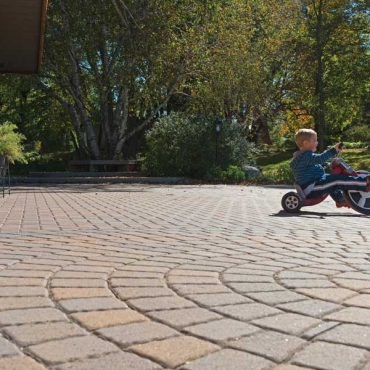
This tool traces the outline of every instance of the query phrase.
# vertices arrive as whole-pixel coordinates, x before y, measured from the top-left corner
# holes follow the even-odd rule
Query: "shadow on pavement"
[[[362,214],[344,213],[340,213],[316,212],[302,211],[295,213],[289,213],[282,210],[281,209],[278,213],[272,214],[271,213],[270,217],[280,217],[284,218],[295,217],[302,217],[311,218],[315,217],[315,216],[319,218],[332,217],[365,217],[367,216]]]

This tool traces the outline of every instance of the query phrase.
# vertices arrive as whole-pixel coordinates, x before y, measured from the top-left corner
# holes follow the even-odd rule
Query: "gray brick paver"
[[[262,304],[258,303],[247,303],[243,304],[224,306],[218,307],[213,309],[217,312],[225,315],[230,316],[235,319],[243,321],[249,321],[266,316],[270,316],[282,313],[282,311],[278,309]]]
[[[231,341],[227,344],[233,348],[253,353],[268,358],[273,361],[280,363],[291,356],[297,351],[304,347],[307,342],[305,340],[289,335],[271,331],[262,331],[245,338],[242,338],[236,341]]]
[[[297,302],[282,304],[276,306],[276,307],[287,311],[291,311],[297,313],[313,317],[319,318],[334,311],[339,310],[343,307],[342,306],[334,303],[319,300],[311,299],[309,300],[301,301]]]
[[[226,319],[217,320],[206,323],[199,324],[192,326],[186,327],[184,330],[191,334],[215,341],[224,341],[244,336],[249,335],[260,330],[258,327],[245,323],[231,319],[225,318]]]
[[[77,279],[53,278],[51,282],[51,287],[53,288],[70,287],[90,287],[103,288],[107,286],[106,280],[102,279]]]
[[[109,370],[158,370],[163,369],[160,365],[156,364],[149,360],[140,357],[134,354],[121,352],[121,353],[114,354],[104,355],[96,359],[88,359],[76,362],[74,362],[54,367],[55,370],[100,370],[104,369]]]
[[[73,312],[88,311],[99,310],[103,310],[118,309],[127,308],[127,305],[114,297],[95,297],[91,298],[80,298],[64,300],[60,300],[58,303],[67,313]]]
[[[187,336],[180,336],[171,338],[163,340],[140,344],[129,347],[131,350],[139,354],[164,364],[170,368],[174,368],[175,367],[204,356],[208,354],[219,350],[221,348],[214,344],[195,338]]]
[[[77,298],[87,298],[108,297],[113,295],[108,289],[104,288],[55,288],[50,290],[51,296],[56,300],[65,300]]]
[[[206,307],[219,306],[234,304],[242,303],[253,302],[252,300],[241,295],[230,292],[226,293],[206,294],[196,294],[188,295],[187,298],[201,305]]]
[[[5,334],[11,338],[15,342],[22,347],[40,343],[53,340],[76,336],[87,335],[87,332],[76,325],[72,323],[66,322],[47,322],[49,323],[38,324],[34,324],[15,326],[11,326],[4,329]]]
[[[98,311],[82,312],[78,312],[70,315],[76,321],[81,325],[89,330],[94,330],[109,327],[137,322],[147,321],[148,319],[143,315],[133,310],[129,309],[117,309],[113,310]]]
[[[47,368],[42,365],[31,358],[29,357],[25,357],[21,356],[23,357],[0,358],[0,369],[5,370],[46,370]]]
[[[194,361],[180,368],[182,370],[226,370],[224,369],[233,370],[265,370],[269,369],[273,366],[273,362],[269,361],[262,357],[229,349],[225,349],[220,351],[202,358]]]
[[[148,313],[147,315],[168,325],[180,329],[188,326],[210,321],[222,318],[222,316],[216,313],[202,308],[197,307],[195,308],[190,308],[169,310],[157,311],[153,311]]]
[[[17,347],[12,343],[8,340],[0,336],[0,358],[2,357],[6,357],[17,356],[21,355],[21,353]]]
[[[167,288],[163,287],[124,287],[122,288],[113,288],[113,290],[120,299],[125,300],[132,298],[145,298],[152,297],[171,296],[175,295],[173,291]]]
[[[333,320],[344,322],[360,324],[365,325],[370,325],[370,312],[369,310],[365,308],[352,307],[348,307],[339,311],[332,313],[328,315],[324,316],[324,319]]]
[[[101,339],[93,336],[84,336],[82,337],[77,337],[53,341],[35,345],[28,347],[27,351],[40,358],[48,364],[55,364],[74,361],[86,358],[93,356],[97,356],[110,353],[118,352],[119,350],[116,346]]]
[[[328,370],[355,370],[368,359],[368,352],[364,350],[352,347],[336,344],[321,342],[316,342],[309,345],[293,357],[291,361],[294,364],[311,367]]]
[[[172,329],[165,325],[159,323],[153,322],[140,322],[124,325],[116,326],[111,328],[99,329],[97,332],[102,336],[114,342],[120,346],[125,347],[139,343],[143,343],[152,341],[157,340],[164,339],[180,335],[180,333],[173,329]]]
[[[195,307],[195,304],[192,302],[183,298],[177,297],[170,297],[164,296],[166,297],[148,298],[141,298],[128,300],[129,304],[142,311],[147,311],[162,310],[169,309],[182,308]]]
[[[2,297],[0,300],[0,311],[4,311],[14,309],[31,308],[52,307],[54,303],[49,299],[45,297]]]
[[[311,328],[319,325],[322,321],[317,319],[302,315],[291,313],[283,313],[268,317],[253,320],[251,323],[262,327],[283,332],[289,334],[298,335]]]
[[[35,323],[47,322],[60,321],[64,321],[68,318],[60,311],[54,308],[31,308],[33,309],[21,310],[22,309],[16,310],[4,311],[0,312],[0,326],[6,326],[22,324]]]

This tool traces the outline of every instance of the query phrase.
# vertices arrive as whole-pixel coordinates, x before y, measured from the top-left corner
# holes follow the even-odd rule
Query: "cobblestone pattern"
[[[342,370],[370,369],[370,219],[351,210],[338,209],[329,201],[290,216],[280,210],[280,199],[287,189],[231,186],[178,186],[102,185],[93,187],[79,186],[16,188],[11,195],[0,199],[0,370],[35,370],[155,370],[159,369],[198,370],[268,369],[283,370],[315,369]]]

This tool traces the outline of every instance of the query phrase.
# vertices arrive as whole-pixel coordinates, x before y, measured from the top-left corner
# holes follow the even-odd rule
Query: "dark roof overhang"
[[[47,0],[0,0],[0,73],[18,73],[33,74],[38,72],[41,64],[46,17]]]

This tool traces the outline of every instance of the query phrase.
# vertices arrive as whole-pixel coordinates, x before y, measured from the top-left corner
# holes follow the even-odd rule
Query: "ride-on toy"
[[[303,207],[316,205],[324,201],[329,194],[324,195],[309,199],[306,198],[306,194],[310,191],[309,187],[303,191],[299,185],[295,183],[294,186],[297,192],[290,192],[284,195],[281,201],[282,206],[285,211],[291,213],[296,213]],[[347,207],[351,208],[360,213],[370,215],[370,192],[364,192],[356,190],[346,190],[342,192],[347,203]],[[339,174],[351,176],[366,176],[370,175],[370,172],[361,170],[355,171],[341,158],[335,157],[328,166],[331,174]]]

